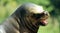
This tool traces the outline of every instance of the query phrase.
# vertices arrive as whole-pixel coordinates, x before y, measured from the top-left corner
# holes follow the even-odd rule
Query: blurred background
[[[60,32],[60,0],[0,0],[0,24],[8,17],[16,10],[18,6],[24,3],[29,2],[34,3],[40,5],[41,5],[45,8],[43,9],[46,10],[50,13],[50,16],[48,20],[48,25],[46,26],[40,26],[39,31],[38,29],[38,33],[60,33],[59,30]]]

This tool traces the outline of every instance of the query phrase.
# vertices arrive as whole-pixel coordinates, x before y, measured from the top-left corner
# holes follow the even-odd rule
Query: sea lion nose
[[[47,16],[49,16],[49,12],[45,11],[44,14]]]

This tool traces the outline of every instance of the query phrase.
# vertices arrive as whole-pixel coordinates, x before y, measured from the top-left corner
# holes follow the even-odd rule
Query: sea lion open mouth
[[[41,24],[39,25],[46,26],[48,24],[47,20],[43,19],[42,20],[41,19],[39,23]]]

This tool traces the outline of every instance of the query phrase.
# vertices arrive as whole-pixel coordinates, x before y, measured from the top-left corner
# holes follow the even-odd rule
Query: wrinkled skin
[[[43,7],[32,3],[26,3],[22,5],[18,8],[17,9],[13,14],[2,23],[0,27],[1,27],[0,30],[1,33],[37,33],[39,26],[45,26],[49,23],[45,21],[47,20],[45,19],[48,19],[49,15],[49,13],[43,10]]]

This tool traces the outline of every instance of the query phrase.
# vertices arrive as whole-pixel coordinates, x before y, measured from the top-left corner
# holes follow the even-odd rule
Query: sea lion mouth
[[[43,19],[41,20],[40,20],[39,24],[43,26],[46,26],[48,24],[47,20]]]

